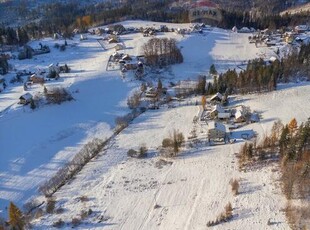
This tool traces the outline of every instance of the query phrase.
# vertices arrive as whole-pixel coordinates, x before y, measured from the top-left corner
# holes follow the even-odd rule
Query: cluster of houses
[[[70,68],[65,64],[60,66],[58,62],[55,66],[55,64],[50,64],[48,67],[47,72],[46,70],[38,69],[35,73],[24,71],[18,72],[17,75],[20,76],[29,76],[23,86],[25,92],[26,91],[32,86],[30,85],[39,84],[43,85],[46,81],[52,79],[50,78],[55,78],[55,79],[59,78],[59,74],[62,73],[70,71]],[[19,104],[26,105],[30,103],[33,97],[31,93],[28,92],[20,96],[19,100]]]
[[[264,44],[269,47],[275,46],[282,43],[291,44],[309,44],[310,42],[310,26],[306,25],[299,25],[293,28],[289,28],[288,27],[286,31],[275,30],[277,31],[272,31],[268,29],[255,31],[252,27],[251,29],[245,27],[239,30],[236,27],[232,28],[233,32],[246,33],[252,33],[253,35],[249,37],[249,42],[251,43],[255,43],[256,45],[260,44]]]
[[[256,113],[252,113],[245,107],[241,105],[240,106],[226,107],[222,106],[222,102],[224,97],[221,93],[217,93],[209,99],[209,106],[207,106],[201,114],[200,120],[207,123],[208,129],[208,138],[209,142],[218,140],[226,142],[229,138],[229,132],[242,126],[248,123],[259,122],[259,115]],[[224,123],[227,123],[226,127]]]
[[[123,74],[129,71],[134,71],[135,76],[139,79],[143,76],[144,72],[144,56],[138,56],[134,57],[127,54],[116,52],[114,52],[110,57],[109,62],[113,62],[115,64],[119,65],[120,69]]]

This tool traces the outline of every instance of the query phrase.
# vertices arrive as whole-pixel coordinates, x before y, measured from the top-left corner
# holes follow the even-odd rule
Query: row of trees
[[[147,43],[143,45],[142,49],[143,49],[146,60],[146,63],[151,66],[163,67],[169,65],[177,63],[182,63],[183,61],[183,57],[181,52],[179,48],[177,47],[175,39],[159,38],[151,38]]]
[[[27,32],[26,28],[20,27],[19,27],[16,29],[9,27],[0,27],[0,45],[19,45],[21,46],[27,43],[29,40],[28,32]]]
[[[227,28],[232,28],[233,26],[242,27],[246,26],[247,27],[251,27],[259,29],[263,29],[267,28],[272,29],[278,29],[290,26],[295,26],[300,24],[304,24],[308,21],[310,17],[308,13],[301,13],[297,15],[288,15],[288,14],[281,16],[277,14],[270,14],[266,15],[266,14],[262,15],[260,14],[255,17],[251,15],[250,11],[224,11],[223,9],[222,13],[223,17],[221,22],[219,24],[220,27]]]
[[[275,122],[271,130],[271,134],[265,136],[260,144],[254,143],[245,143],[240,150],[239,161],[241,168],[248,164],[248,162],[259,161],[271,158],[278,158],[281,163],[283,188],[284,193],[288,199],[297,198],[307,198],[310,194],[310,118],[305,122],[299,125],[294,117],[288,124],[284,125],[279,121]]]
[[[34,23],[31,22],[20,28],[20,33],[23,38],[15,39],[17,38],[11,28],[4,28],[0,29],[0,44],[4,43],[11,44],[25,44],[27,37],[38,38],[55,33],[61,33],[66,37],[70,37],[73,29],[77,28],[84,30],[94,25],[104,24],[108,24],[128,19],[137,19],[158,21],[167,22],[175,22],[184,23],[189,22],[188,9],[184,8],[179,8],[175,9],[170,7],[172,1],[151,1],[138,0],[134,1],[127,1],[127,3],[118,4],[110,2],[105,2],[94,5],[83,6],[70,2],[63,3],[59,2],[45,4],[38,9],[32,9],[31,13],[20,13],[19,15],[24,16],[26,21],[29,17],[29,14],[41,19]],[[263,29],[268,28],[272,29],[303,24],[309,21],[310,17],[308,13],[302,13],[298,15],[286,15],[282,16],[278,15],[262,14],[253,15],[250,11],[235,11],[235,9],[226,9],[222,11],[222,20],[218,23],[218,27],[231,28],[235,25],[239,27],[245,26]],[[1,39],[3,34],[7,34],[5,39]],[[26,8],[21,8],[20,11],[26,11]]]

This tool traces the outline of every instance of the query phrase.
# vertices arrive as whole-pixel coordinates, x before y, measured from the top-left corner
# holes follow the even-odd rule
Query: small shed
[[[131,55],[125,54],[122,58],[122,60],[126,61],[130,61],[133,59],[129,56]]]
[[[109,44],[114,43],[118,43],[118,40],[115,38],[110,38],[108,41]]]
[[[20,99],[19,104],[21,104],[25,105],[31,102],[31,99],[34,97],[29,93],[27,93],[25,94],[21,96],[20,95],[19,101]]]
[[[209,142],[212,139],[221,139],[225,140],[226,136],[226,128],[224,124],[217,122],[209,122],[208,125],[208,136]]]
[[[125,46],[121,44],[116,44],[114,48],[116,52],[117,51],[125,49]]]

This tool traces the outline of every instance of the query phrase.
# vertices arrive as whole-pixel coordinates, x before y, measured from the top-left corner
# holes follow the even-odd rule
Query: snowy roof
[[[212,111],[210,112],[215,112],[216,111],[220,113],[224,113],[224,109],[219,105],[215,105]]]
[[[276,61],[278,59],[274,56],[272,56],[272,58],[271,56],[269,60],[272,62]]]
[[[294,28],[297,30],[308,30],[309,27],[306,25],[299,25]]]
[[[214,129],[224,132],[226,132],[226,128],[225,125],[224,125],[221,123],[212,121],[208,123],[208,129],[210,130]]]
[[[230,113],[220,112],[222,113],[218,113],[218,117],[219,119],[223,119],[230,118]]]
[[[241,110],[237,110],[235,114],[235,118],[237,119],[243,116],[243,114]]]
[[[33,96],[29,93],[27,93],[25,94],[19,97],[21,98],[18,99],[23,99],[27,101],[31,99],[32,97]]]
[[[222,94],[218,92],[219,93],[217,93],[213,96],[212,96],[210,100],[212,101],[213,100],[218,97],[221,101],[223,97],[223,95]]]

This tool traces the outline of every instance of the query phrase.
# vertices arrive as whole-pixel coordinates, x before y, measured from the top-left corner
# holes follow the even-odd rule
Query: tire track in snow
[[[186,222],[184,230],[185,229],[189,229],[189,230],[191,229],[190,225],[192,218],[193,217],[196,210],[198,203],[201,199],[202,193],[203,193],[203,189],[205,184],[205,179],[202,179],[200,183],[199,187],[196,194],[195,193],[195,198],[193,204],[191,208],[191,211],[189,216]]]

